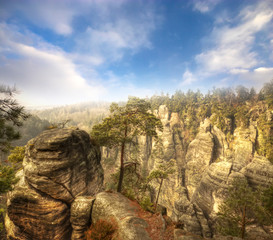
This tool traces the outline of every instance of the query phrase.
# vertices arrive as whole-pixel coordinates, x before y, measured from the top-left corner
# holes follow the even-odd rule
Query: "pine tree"
[[[114,147],[119,147],[121,152],[120,161],[120,172],[118,186],[116,191],[121,192],[124,173],[124,168],[125,164],[124,160],[125,152],[125,148],[127,144],[134,144],[135,137],[141,135],[145,135],[155,137],[157,137],[157,130],[162,130],[163,127],[161,121],[151,113],[149,112],[150,108],[150,104],[144,100],[139,98],[131,97],[125,106],[120,106],[114,102],[110,107],[110,116],[106,118],[99,124],[94,126],[91,133],[91,137],[101,146]]]
[[[221,205],[220,205],[218,214],[217,225],[218,230],[224,235],[240,236],[244,240],[246,233],[246,226],[254,223],[254,222],[262,224],[266,222],[270,218],[269,213],[266,208],[265,208],[261,197],[262,195],[260,191],[254,191],[248,184],[246,178],[235,178],[228,190],[228,194],[227,197]]]
[[[16,89],[5,86],[1,85],[3,86],[0,86],[0,151],[2,151],[6,152],[10,149],[11,145],[11,141],[19,139],[20,137],[19,131],[15,130],[16,125],[18,127],[22,126],[22,122],[28,118],[29,116],[25,111],[23,106],[20,106],[14,98],[15,92],[16,94]]]

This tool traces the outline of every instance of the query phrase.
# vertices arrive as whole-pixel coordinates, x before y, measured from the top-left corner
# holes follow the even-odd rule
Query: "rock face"
[[[93,204],[95,199],[94,197],[84,196],[78,196],[73,202],[71,206],[70,216],[70,220],[73,229],[72,234],[71,240],[78,240],[85,239],[85,232],[90,225],[91,223],[91,212]]]
[[[186,174],[185,172],[186,180],[186,185],[188,189],[190,197],[191,197],[196,188],[199,184],[203,174],[207,168],[212,162],[213,158],[214,140],[213,136],[211,132],[211,127],[208,121],[204,123],[199,134],[197,136],[189,145],[186,157]]]
[[[185,130],[184,122],[180,120],[178,113],[169,113],[167,106],[160,106],[155,115],[161,119],[164,128],[162,132],[158,132],[159,140],[148,139],[142,136],[138,140],[141,155],[139,161],[144,170],[151,171],[161,164],[174,158],[176,171],[164,181],[159,199],[159,204],[167,208],[167,215],[171,217],[174,221],[180,222],[183,226],[183,230],[207,238],[212,237],[215,233],[213,224],[220,205],[224,200],[229,186],[232,180],[236,177],[246,178],[250,186],[255,189],[261,187],[269,187],[273,182],[273,164],[263,157],[257,155],[255,151],[255,146],[261,134],[254,119],[248,128],[237,127],[230,122],[226,122],[228,131],[230,135],[227,135],[213,124],[213,114],[210,119],[206,119],[200,125],[198,133],[192,141],[187,146],[187,129]],[[157,193],[158,186],[153,186]],[[113,154],[113,158],[118,159]],[[161,148],[159,152],[158,146]]]
[[[99,192],[102,188],[103,176],[103,170],[100,164],[100,151],[92,144],[88,134],[82,130],[62,129],[46,130],[40,135],[27,143],[26,153],[23,164],[24,168],[19,182],[15,187],[13,191],[8,194],[6,226],[8,239],[20,239],[51,240],[55,239],[62,240],[66,240],[71,238],[72,228],[70,222],[70,207],[75,198],[84,195],[92,196]],[[72,220],[72,224],[78,224],[73,221],[75,214],[71,216]],[[88,203],[84,204],[89,206]]]
[[[118,225],[118,239],[129,240],[149,240],[151,239],[148,234],[145,228],[149,227],[148,226],[147,222],[141,218],[137,217],[136,211],[136,207],[132,205],[128,199],[122,195],[118,193],[100,192],[102,193],[97,194],[92,210],[92,223],[96,223],[100,219],[108,220],[112,218]]]

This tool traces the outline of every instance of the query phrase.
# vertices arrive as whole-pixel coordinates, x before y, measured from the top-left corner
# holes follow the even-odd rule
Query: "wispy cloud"
[[[0,57],[1,61],[0,68],[1,73],[0,82],[11,85],[15,84],[21,92],[20,97],[24,103],[29,103],[30,99],[36,99],[34,105],[67,104],[77,101],[86,101],[105,98],[114,90],[116,95],[118,88],[125,90],[125,95],[138,89],[134,84],[127,84],[125,76],[115,76],[117,82],[113,83],[113,76],[106,76],[107,65],[120,60],[127,54],[134,54],[143,49],[152,48],[151,35],[158,26],[160,19],[155,12],[155,4],[151,2],[120,0],[115,1],[109,0],[83,0],[75,1],[71,0],[59,1],[47,0],[43,1],[29,0],[23,1],[15,0],[10,2],[3,2],[5,13],[0,8]],[[49,38],[60,39],[56,46],[34,33],[30,30],[37,27],[41,31],[47,30]],[[68,51],[63,47],[63,43],[70,45]],[[10,23],[23,19],[21,23]]]
[[[52,46],[49,48],[40,48],[26,44],[27,43],[18,42],[18,38],[21,34],[19,32],[15,32],[9,25],[1,24],[0,27],[0,34],[1,48],[0,53],[4,53],[0,67],[1,74],[0,79],[1,82],[9,85],[16,85],[22,93],[20,96],[23,102],[29,102],[30,99],[36,99],[36,102],[32,105],[39,105],[66,104],[73,103],[77,99],[81,101],[93,100],[105,91],[104,87],[97,82],[88,81],[85,79],[77,72],[76,65],[72,62],[67,54],[59,49]],[[26,39],[28,36],[22,36],[22,39]]]
[[[204,52],[196,56],[197,63],[202,65],[205,70],[213,73],[230,71],[234,69],[243,68],[251,68],[257,65],[259,61],[257,52],[253,49],[253,45],[255,42],[255,36],[260,31],[273,19],[273,13],[272,9],[268,9],[263,4],[254,9],[246,9],[241,12],[237,26],[224,26],[219,28],[215,28],[211,36],[212,41],[215,43],[215,47]]]
[[[182,79],[182,81],[181,86],[185,86],[190,85],[193,83],[197,81],[197,79],[192,72],[191,72],[187,69],[184,73]]]
[[[119,9],[116,5],[115,13],[108,11],[107,7],[98,10],[102,14],[97,13],[99,16],[97,24],[92,24],[88,25],[83,33],[80,33],[76,41],[76,45],[77,51],[83,52],[89,54],[95,54],[99,56],[102,56],[105,61],[114,61],[119,60],[127,53],[134,54],[142,49],[152,48],[152,44],[150,40],[151,35],[160,23],[160,18],[154,11],[155,6],[148,4],[144,5],[141,1],[134,1],[135,6],[138,11],[134,11],[132,9],[125,8],[129,1],[125,1],[122,3],[126,6],[119,5]]]
[[[258,67],[260,68],[256,68],[247,72],[242,72],[238,74],[238,78],[241,79],[244,84],[250,87],[251,86],[255,86],[258,90],[262,88],[264,84],[265,83],[271,81],[269,80],[273,80],[273,67],[268,67],[270,68],[264,67]]]
[[[28,0],[23,1],[17,0],[12,1],[1,1],[1,6],[3,3],[3,10],[4,8],[6,13],[1,16],[7,19],[10,15],[19,13],[30,22],[35,25],[42,28],[52,30],[58,34],[65,35],[71,34],[73,32],[72,23],[73,18],[78,14],[77,8],[71,8],[72,1],[64,1],[44,0],[46,1]]]
[[[194,0],[193,2],[193,6],[194,10],[201,11],[199,12],[205,13],[210,11],[218,4],[223,0]]]
[[[225,74],[231,76],[254,76],[250,79],[258,79],[258,76],[263,77],[268,77],[265,79],[261,79],[262,82],[268,81],[269,73],[270,71],[265,74],[261,74],[254,70],[263,65],[263,59],[269,56],[261,56],[257,49],[255,47],[262,41],[261,45],[266,46],[266,48],[270,48],[270,36],[272,28],[271,22],[272,24],[273,14],[273,4],[269,1],[264,1],[254,5],[248,6],[241,10],[241,12],[232,21],[229,17],[225,24],[224,21],[219,22],[217,16],[216,19],[215,26],[211,34],[207,37],[206,41],[211,46],[196,56],[195,57],[195,63],[198,65],[197,70],[192,73],[194,78],[202,79],[221,74]],[[263,34],[264,38],[263,40],[258,38],[258,34]]]

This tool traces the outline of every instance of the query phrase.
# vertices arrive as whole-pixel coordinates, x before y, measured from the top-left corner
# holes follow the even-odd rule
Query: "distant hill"
[[[89,103],[85,103],[69,105],[60,107],[56,107],[48,109],[38,110],[31,110],[30,113],[36,115],[41,119],[44,119],[48,121],[53,125],[59,125],[66,122],[65,126],[67,127],[71,126],[75,126],[85,130],[88,132],[90,131],[91,127],[99,122],[105,117],[107,116],[110,103],[106,102],[91,102]]]

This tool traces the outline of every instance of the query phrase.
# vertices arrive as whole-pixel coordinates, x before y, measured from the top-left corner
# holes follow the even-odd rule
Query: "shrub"
[[[140,200],[140,201],[139,203],[142,208],[143,209],[147,211],[153,212],[154,211],[153,207],[153,203],[151,201],[149,197],[145,196]]]
[[[86,233],[86,239],[89,240],[110,240],[117,239],[116,237],[116,233],[118,228],[117,224],[114,219],[110,218],[112,219],[106,220],[100,219],[94,224],[92,224]]]

